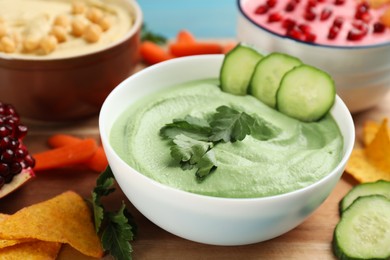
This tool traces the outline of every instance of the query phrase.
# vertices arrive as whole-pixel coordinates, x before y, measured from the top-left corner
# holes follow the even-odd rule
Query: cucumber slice
[[[379,181],[367,183],[364,183],[357,185],[350,190],[344,197],[340,202],[339,206],[340,212],[341,213],[345,211],[358,197],[370,195],[382,195],[389,199],[390,199],[390,183],[389,181],[379,180]]]
[[[303,64],[299,59],[289,55],[275,52],[268,55],[259,61],[255,68],[250,84],[249,89],[249,93],[264,103],[273,108],[275,108],[276,104],[276,94],[280,84],[282,78],[286,72],[297,66]]]
[[[344,212],[340,220],[335,229],[332,243],[334,254],[340,259],[390,259],[390,200],[381,195],[372,195],[358,198]]]
[[[316,121],[322,118],[330,109],[334,103],[336,94],[335,85],[333,79],[325,72],[314,67],[305,64],[296,67],[287,72],[282,79],[276,97],[277,108],[280,112],[297,119],[308,122]]]
[[[246,95],[250,80],[254,69],[256,64],[264,56],[252,48],[241,44],[239,44],[228,53],[226,55],[223,62],[220,73],[221,89],[226,92],[237,95]]]

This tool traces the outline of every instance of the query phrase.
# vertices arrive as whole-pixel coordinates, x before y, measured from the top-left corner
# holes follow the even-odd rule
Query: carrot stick
[[[173,58],[173,56],[161,47],[158,45],[152,42],[148,41],[145,41],[141,43],[140,48],[140,53],[143,59],[146,63],[150,65],[158,63],[163,61],[168,60]]]
[[[105,170],[107,168],[108,164],[108,163],[104,150],[102,146],[99,146],[93,156],[84,163],[88,168],[97,172],[101,172]]]
[[[222,53],[222,48],[221,44],[213,42],[204,42],[184,43],[179,42],[177,43],[172,43],[169,47],[170,52],[175,56],[179,57],[184,56],[196,55],[205,54],[218,54]]]
[[[53,149],[49,150],[33,155],[35,159],[36,163],[34,169],[37,171],[42,170],[46,170],[68,166],[71,166],[77,164],[82,163],[89,159],[93,156],[97,149],[97,144],[95,140],[91,138],[88,138],[76,143]]]
[[[230,42],[225,44],[224,44],[222,48],[222,52],[223,54],[227,54],[229,52],[235,47],[237,46],[237,43],[235,42]]]
[[[177,42],[182,43],[192,43],[196,42],[196,40],[194,36],[190,31],[186,30],[180,30],[178,33],[176,38]]]
[[[51,136],[50,136],[48,140],[48,143],[50,147],[55,148],[61,147],[67,145],[73,144],[82,140],[82,139],[71,135],[65,134],[55,134]]]

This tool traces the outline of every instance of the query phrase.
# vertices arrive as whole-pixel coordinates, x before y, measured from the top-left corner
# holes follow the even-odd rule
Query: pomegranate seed
[[[14,157],[14,153],[11,149],[7,149],[2,153],[0,158],[2,162],[4,162],[9,163],[13,161]]]
[[[331,15],[332,14],[332,10],[329,8],[324,8],[321,12],[320,16],[320,20],[323,21],[327,20]]]
[[[274,8],[277,3],[277,1],[275,0],[267,0],[266,5],[271,8],[272,8],[273,6]]]
[[[300,31],[296,29],[292,28],[294,29],[292,29],[287,32],[287,36],[288,36],[295,39],[302,40],[304,39],[304,34]]]
[[[15,137],[17,137],[17,138],[21,139],[25,137],[28,131],[28,130],[27,126],[21,124],[20,123],[16,129],[15,133]]]
[[[364,22],[360,20],[356,20],[352,22],[352,26],[357,29],[360,30],[368,30],[368,25]]]
[[[9,168],[8,164],[4,163],[0,163],[0,176],[4,176],[8,174],[10,169]]]
[[[27,155],[24,159],[25,164],[26,162],[27,167],[34,167],[35,163],[35,160],[31,155]]]
[[[11,138],[10,142],[8,147],[12,150],[14,151],[15,150],[18,148],[20,143],[19,142],[17,138]]]
[[[13,162],[11,165],[10,170],[11,174],[15,175],[20,173],[22,171],[22,167],[20,163],[16,162]]]
[[[337,37],[340,30],[340,27],[336,26],[332,26],[329,31],[328,34],[328,39],[331,39],[332,40],[336,38]]]
[[[0,150],[4,150],[8,148],[10,144],[11,140],[12,139],[8,136],[3,137],[0,141]]]
[[[306,5],[306,9],[310,9],[316,6],[317,5],[317,1],[315,0],[308,0],[307,4]]]
[[[367,12],[367,13],[362,14],[360,19],[363,21],[368,23],[369,21],[370,23],[371,17],[370,13]]]
[[[382,33],[384,32],[386,28],[384,24],[380,22],[376,22],[375,24],[374,22],[373,28],[373,32],[376,33]]]
[[[357,12],[362,13],[364,13],[368,11],[370,7],[369,8],[369,4],[365,1],[364,1],[360,3],[359,3],[356,8]]]
[[[345,0],[335,0],[334,4],[335,2],[335,5],[343,5],[345,2]]]
[[[15,109],[14,110],[13,106],[9,105],[4,105],[3,115],[13,115],[18,116]]]
[[[348,32],[347,39],[348,40],[353,41],[357,41],[362,39],[367,34],[367,30],[361,30],[354,28],[353,28]]]
[[[333,26],[336,27],[341,28],[343,24],[344,20],[342,17],[336,17],[333,22]]]
[[[257,7],[255,11],[255,14],[259,14],[259,15],[267,13],[269,9],[269,7],[265,5],[261,5]]]
[[[286,12],[290,12],[294,11],[295,8],[297,3],[295,1],[291,1],[287,3],[285,9]]]
[[[311,11],[306,11],[304,15],[304,17],[307,21],[311,21],[315,20],[316,16],[316,15],[313,10],[309,10]]]
[[[275,13],[270,14],[268,18],[268,22],[272,23],[273,22],[278,22],[282,20],[282,16],[278,13],[277,12]]]
[[[305,40],[308,42],[315,42],[316,38],[316,35],[312,33],[307,33],[309,34],[305,34]]]
[[[25,147],[24,146],[19,148],[15,151],[15,157],[18,158],[23,158],[27,155],[27,151]]]
[[[304,33],[307,34],[311,32],[311,27],[309,25],[305,24],[300,24],[299,26],[298,24],[298,28]]]
[[[9,136],[12,132],[12,128],[8,125],[2,125],[4,126],[0,126],[0,137],[2,137]]]
[[[283,19],[282,26],[282,27],[288,30],[292,29],[296,24],[297,23],[293,20],[289,18],[288,18],[284,20]]]

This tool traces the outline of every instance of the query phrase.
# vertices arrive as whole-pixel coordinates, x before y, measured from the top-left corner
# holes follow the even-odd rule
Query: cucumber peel
[[[266,56],[258,62],[255,68],[250,84],[249,90],[250,94],[269,106],[275,109],[276,105],[276,94],[280,85],[282,78],[288,71],[297,66],[303,64],[298,58],[282,53],[275,52]]]
[[[285,74],[282,79],[276,95],[276,106],[279,111],[289,116],[305,122],[309,122],[316,121],[320,119],[329,112],[335,101],[336,94],[336,90],[334,82],[330,75],[321,70],[309,65],[303,64],[292,69]]]
[[[370,195],[382,195],[389,199],[390,199],[390,182],[388,181],[381,180],[374,182],[364,183],[354,186],[343,198],[340,202],[339,205],[339,209],[341,214],[359,197]]]
[[[221,68],[220,75],[220,79],[221,89],[226,92],[236,95],[246,95],[247,91],[253,71],[258,61],[262,59],[263,55],[251,47],[239,44],[229,52],[226,54]]]
[[[357,198],[343,213],[340,221],[335,228],[332,244],[334,254],[340,259],[352,260],[353,259],[390,259],[390,200],[381,195],[371,195]]]

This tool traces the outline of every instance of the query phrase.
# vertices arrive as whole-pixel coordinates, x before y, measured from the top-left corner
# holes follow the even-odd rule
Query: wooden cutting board
[[[138,212],[128,201],[119,188],[108,200],[107,204],[117,210],[122,200],[127,203],[138,225],[138,236],[132,244],[134,251],[134,259],[258,259],[335,259],[331,250],[331,242],[334,228],[339,219],[338,210],[338,202],[356,182],[344,174],[340,181],[329,197],[320,208],[315,211],[305,222],[293,230],[277,238],[265,242],[243,246],[233,246],[229,247],[205,245],[183,239],[166,232],[149,221]],[[85,198],[89,198],[96,181],[97,174],[83,169],[63,169],[39,173],[36,178],[31,181],[21,189],[0,200],[0,212],[11,214],[25,206],[48,199],[62,192],[71,189],[77,192]],[[99,139],[98,124],[97,117],[89,120],[68,125],[38,125],[27,123],[30,128],[29,133],[25,140],[27,145],[32,153],[47,149],[46,141],[48,137],[54,133],[65,133],[77,135],[83,137],[93,137]],[[360,145],[362,125],[365,120],[380,120],[385,116],[390,117],[390,92],[377,107],[353,116],[356,128],[356,145]]]

